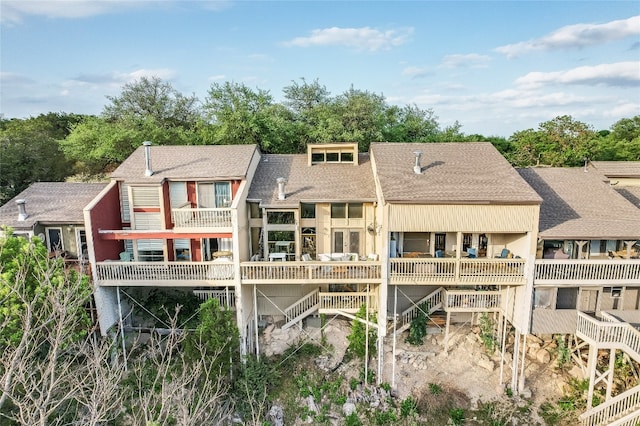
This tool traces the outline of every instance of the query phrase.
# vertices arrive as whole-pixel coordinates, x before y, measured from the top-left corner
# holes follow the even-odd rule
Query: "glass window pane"
[[[331,205],[331,217],[334,218],[346,218],[346,204],[344,203],[335,203]]]
[[[267,220],[269,224],[295,224],[295,217],[294,212],[285,212],[271,211],[267,213]]]
[[[343,250],[344,244],[343,246],[344,239],[344,235],[342,231],[335,231],[334,234],[334,247],[333,252],[337,253],[341,253]]]
[[[301,217],[304,218],[314,218],[316,217],[315,208],[315,204],[302,203],[301,206]]]
[[[324,153],[320,152],[322,153],[312,153],[311,159],[312,157],[312,163],[318,163],[323,162],[325,161],[324,157]]]
[[[360,202],[359,204],[349,204],[348,206],[348,210],[349,218],[357,219],[358,218],[363,218],[363,206]]]
[[[343,152],[341,155],[341,161],[344,162],[353,162],[353,153],[349,152]]]
[[[339,160],[339,152],[328,152],[326,155],[326,162],[338,162]]]

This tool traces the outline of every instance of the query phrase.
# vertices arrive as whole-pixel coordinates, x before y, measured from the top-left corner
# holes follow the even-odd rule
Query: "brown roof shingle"
[[[640,161],[592,161],[591,164],[594,167],[600,172],[609,178],[614,177],[622,177],[635,178],[640,177]]]
[[[273,154],[263,155],[250,188],[248,198],[252,201],[261,200],[261,206],[293,207],[302,202],[327,202],[372,201],[376,199],[375,186],[368,154],[359,154],[359,165],[328,163],[308,166],[306,154]],[[278,188],[276,179],[283,176],[287,181],[285,186],[286,200],[278,200]]]
[[[31,229],[36,223],[55,224],[84,224],[83,208],[91,202],[107,185],[106,183],[45,182],[37,182],[30,186],[0,208],[0,224],[6,225],[16,229]],[[25,199],[28,216],[25,221],[18,221],[18,207],[14,201],[18,199]]]
[[[628,202],[607,183],[602,181],[600,173],[586,172],[581,168],[532,168],[518,170],[524,179],[534,188],[543,199],[540,212],[540,236],[544,238],[571,239],[640,239],[640,215],[638,209]]]
[[[154,173],[149,177],[145,177],[145,164],[144,147],[139,147],[111,174],[112,178],[134,183],[159,183],[167,179],[193,180],[206,179],[242,179],[246,177],[252,158],[258,151],[257,145],[215,145],[193,146],[150,146],[151,168]]]
[[[541,201],[539,197],[495,148],[489,143],[371,143],[372,160],[375,165],[385,201],[405,203],[497,203],[537,203]],[[421,165],[423,174],[415,174],[413,170],[415,159],[414,151],[422,151]]]

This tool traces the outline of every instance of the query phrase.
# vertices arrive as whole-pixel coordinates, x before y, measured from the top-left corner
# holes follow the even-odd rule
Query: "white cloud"
[[[622,87],[634,87],[640,85],[640,62],[629,61],[609,64],[603,64],[592,66],[584,66],[562,71],[550,72],[531,72],[517,79],[516,83],[523,86],[532,87],[539,87],[545,85],[561,84],[586,85],[600,85]]]
[[[127,83],[131,83],[145,77],[149,78],[153,77],[157,77],[163,80],[170,80],[176,76],[176,71],[169,69],[140,69],[128,73],[124,73],[115,71],[110,73],[100,74],[81,74],[63,83],[62,86],[68,90],[70,88],[79,87],[95,89],[100,88],[120,88]]]
[[[147,2],[124,1],[118,0],[104,0],[100,1],[86,0],[3,0],[0,4],[0,21],[11,24],[20,24],[26,15],[34,15],[43,16],[49,18],[83,18],[111,12],[118,12],[125,8],[131,8],[140,6]]]
[[[540,38],[518,43],[501,46],[495,49],[496,51],[504,54],[511,58],[534,51],[546,51],[562,49],[582,48],[582,47],[601,44],[616,40],[622,39],[640,34],[640,15],[621,20],[617,20],[602,24],[576,24],[563,27],[547,35]]]
[[[220,75],[215,75],[208,77],[208,80],[211,81],[218,81],[225,80],[226,78],[226,76],[222,74],[218,74]]]
[[[285,46],[305,47],[316,46],[343,46],[360,50],[376,51],[383,50],[387,50],[405,43],[409,40],[414,28],[382,31],[368,27],[356,28],[345,28],[331,27],[333,28],[317,29],[312,31],[310,36],[306,37],[297,37],[284,43]]]
[[[453,54],[445,56],[442,62],[441,67],[446,68],[461,68],[465,67],[476,68],[484,68],[488,66],[488,62],[492,59],[487,55],[473,54]]]
[[[32,79],[24,75],[16,73],[8,72],[0,72],[0,81],[5,85],[9,84],[16,85],[28,85],[34,83]]]
[[[406,76],[413,78],[413,79],[422,78],[428,75],[432,74],[432,72],[429,67],[424,67],[410,66],[403,69],[401,75]]]

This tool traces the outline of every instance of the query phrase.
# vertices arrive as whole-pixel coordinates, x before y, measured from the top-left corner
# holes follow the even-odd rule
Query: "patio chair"
[[[507,248],[503,248],[505,249],[502,249],[501,254],[498,256],[495,257],[498,258],[504,259],[508,258],[510,252]]]
[[[468,258],[475,258],[477,257],[477,253],[476,248],[468,248],[467,250]]]
[[[120,261],[124,262],[128,262],[132,261],[131,255],[129,252],[125,251],[119,254]]]
[[[435,257],[438,258],[443,258],[444,256],[444,254],[442,250],[436,250],[435,253]]]

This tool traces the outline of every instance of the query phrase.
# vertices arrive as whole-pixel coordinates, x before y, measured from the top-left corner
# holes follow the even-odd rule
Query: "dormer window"
[[[330,163],[343,163],[357,165],[358,151],[358,147],[357,143],[337,143],[335,144],[310,144],[307,146],[308,152],[308,162],[310,166],[315,164]]]

